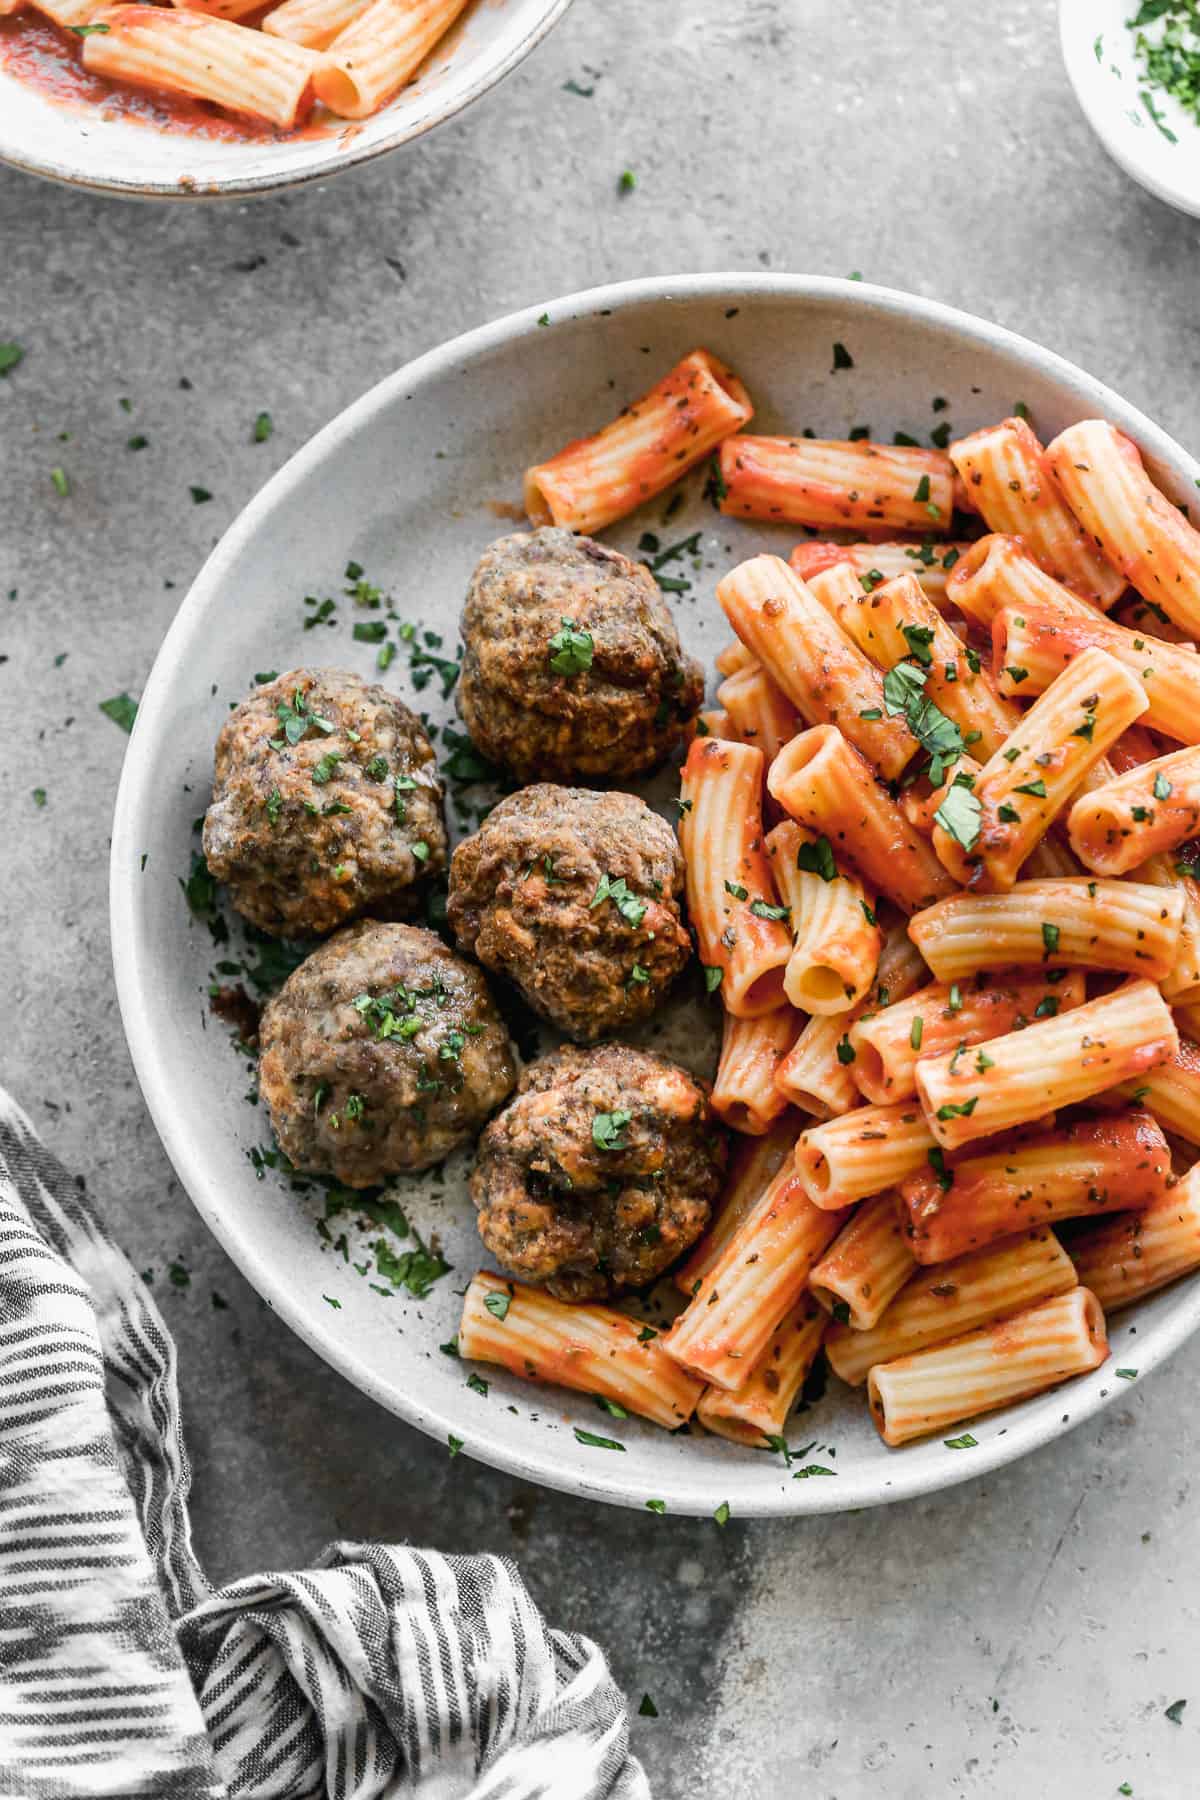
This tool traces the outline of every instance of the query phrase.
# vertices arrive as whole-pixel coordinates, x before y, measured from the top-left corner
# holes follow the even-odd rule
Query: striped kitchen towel
[[[146,1288],[94,1218],[83,1190],[44,1149],[24,1115],[0,1089],[0,1800],[117,1797],[381,1800],[410,1795],[440,1800],[649,1800],[645,1773],[629,1753],[625,1702],[595,1644],[548,1628],[509,1561],[491,1556],[455,1557],[385,1545],[334,1544],[310,1571],[252,1575],[214,1592],[192,1550],[187,1505],[189,1474],[181,1430],[173,1343]]]

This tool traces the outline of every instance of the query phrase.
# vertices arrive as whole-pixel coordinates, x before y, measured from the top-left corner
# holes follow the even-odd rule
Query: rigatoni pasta
[[[1042,975],[1017,973],[994,976],[980,973],[962,981],[933,983],[906,1000],[858,1019],[848,1033],[855,1054],[854,1071],[857,1084],[868,1100],[884,1105],[905,1100],[916,1094],[916,1068],[919,1058],[973,1047],[1036,1020],[1081,1006],[1086,998],[1084,976],[1080,970],[1054,971]]]
[[[674,1273],[674,1284],[684,1293],[690,1295],[703,1275],[711,1268],[746,1215],[762,1196],[785,1163],[791,1163],[795,1140],[800,1127],[795,1114],[780,1116],[763,1136],[738,1138],[735,1143],[726,1183],[719,1205],[705,1233]]]
[[[995,751],[968,789],[960,790],[960,806],[952,817],[944,804],[937,815],[932,844],[942,863],[963,883],[1000,892],[1012,886],[1025,862],[1106,748],[1147,708],[1145,689],[1118,661],[1102,649],[1088,648],[1070,662],[1020,719],[1006,742]]]
[[[1129,881],[1095,880],[1084,876],[1018,882],[1005,894],[959,893],[913,916],[909,930],[923,958],[941,982],[960,981],[983,970],[1033,965],[1118,971],[1162,981],[1174,967],[1183,912],[1183,895],[1165,888]]]
[[[796,545],[789,558],[792,568],[806,582],[830,567],[845,565],[855,574],[864,590],[869,591],[883,582],[907,572],[916,576],[927,596],[939,607],[945,603],[948,576],[968,545],[965,541],[951,542],[926,540],[921,545],[899,541],[844,543],[811,539]]]
[[[729,1012],[725,1013],[721,1054],[711,1094],[711,1103],[720,1118],[734,1130],[761,1136],[784,1111],[789,1103],[774,1082],[777,1068],[794,1043],[806,1020],[787,1005],[752,1018],[740,1018]]]
[[[895,1196],[889,1190],[858,1206],[827,1252],[809,1274],[809,1289],[819,1304],[839,1320],[863,1331],[875,1325],[916,1265],[904,1231]]]
[[[802,1132],[796,1143],[795,1170],[813,1204],[824,1209],[839,1210],[862,1198],[896,1186],[927,1161],[938,1140],[918,1103],[889,1106],[863,1106]]]
[[[748,1019],[774,1010],[784,1003],[783,970],[791,954],[791,935],[774,891],[770,862],[764,849],[761,810],[763,755],[757,748],[697,737],[690,747],[682,778],[680,837],[686,862],[688,906],[702,961],[715,976],[726,1009]]]
[[[1080,1103],[1125,1080],[1136,1078],[1170,1060],[1178,1048],[1178,1032],[1157,987],[1149,980],[1135,980],[1060,1017],[1046,1018],[966,1053],[924,1059],[917,1064],[917,1089],[931,1133],[945,1150],[1037,1120],[1048,1111]]]
[[[1043,1228],[1022,1233],[987,1248],[935,1267],[917,1267],[876,1325],[866,1330],[835,1322],[825,1337],[830,1366],[840,1378],[854,1387],[864,1382],[871,1367],[959,1337],[983,1325],[1021,1312],[1045,1299],[1070,1291],[1079,1282],[1074,1265],[1052,1230]]]
[[[1071,1236],[1067,1247],[1081,1282],[1085,1282],[1106,1310],[1114,1310],[1152,1293],[1200,1266],[1200,1172],[1195,1166],[1163,1198],[1144,1210],[1116,1215]]]
[[[717,585],[717,598],[738,637],[750,648],[810,726],[823,723],[841,726],[844,735],[890,778],[899,775],[918,747],[902,718],[886,716],[880,673],[844,634],[780,557],[759,556],[739,565]]]
[[[302,119],[311,104],[319,59],[299,44],[269,38],[240,24],[191,11],[132,4],[105,7],[89,20],[95,29],[83,40],[83,65],[95,74],[196,97],[259,118],[286,129]]]
[[[824,441],[802,438],[750,436],[743,434],[724,443],[720,451],[721,509],[725,514],[827,529],[882,530],[943,534],[950,529],[954,502],[954,471],[945,453],[859,441]]]
[[[768,792],[789,815],[830,844],[834,858],[843,857],[863,876],[873,892],[883,894],[904,912],[914,913],[956,890],[955,881],[875,776],[867,762],[834,726],[826,725],[799,734],[777,755],[767,773]]]
[[[1018,535],[1041,565],[1066,586],[1101,609],[1108,610],[1126,589],[1125,577],[1104,558],[1063,499],[1047,465],[1044,448],[1025,419],[1011,417],[951,443],[948,453],[974,505],[992,532]]]
[[[1024,1133],[996,1145],[982,1145],[977,1152],[936,1170],[928,1166],[901,1182],[898,1195],[908,1220],[907,1240],[918,1262],[937,1265],[1031,1226],[1045,1226],[1062,1219],[1149,1206],[1162,1198],[1174,1182],[1169,1149],[1159,1124],[1150,1112],[1131,1111],[1082,1118],[1049,1131]]]
[[[804,1296],[793,1312],[779,1324],[741,1386],[733,1392],[713,1385],[706,1388],[697,1407],[696,1418],[704,1430],[758,1448],[782,1437],[787,1419],[819,1352],[828,1322],[827,1316],[809,1295]]]
[[[1065,429],[1046,449],[1046,462],[1069,508],[1110,563],[1132,584],[1143,598],[1161,607],[1191,638],[1200,637],[1200,535],[1180,510],[1150,481],[1135,443],[1105,420],[1084,420]]]
[[[792,1006],[808,1014],[828,1015],[846,1012],[863,998],[874,980],[884,937],[875,912],[861,883],[852,874],[838,870],[827,841],[789,820],[772,829],[765,842],[773,868],[775,887],[789,911],[794,946],[784,973],[784,990]]]
[[[754,406],[737,376],[703,348],[690,353],[644,395],[626,407],[616,419],[591,436],[575,440],[551,458],[526,470],[524,481],[525,510],[536,525],[554,524],[592,533],[626,514],[662,491],[711,452],[717,442],[750,420]]]
[[[1085,866],[1105,876],[1124,875],[1154,855],[1170,850],[1194,836],[1200,827],[1200,746],[1190,746],[1134,768],[1077,799],[1071,809],[1068,825],[1071,847]]]
[[[626,1314],[595,1304],[567,1304],[536,1288],[480,1270],[467,1288],[458,1335],[458,1354],[466,1360],[498,1364],[524,1378],[597,1394],[670,1430],[692,1417],[703,1386],[664,1353],[663,1338]]]
[[[1097,1298],[1082,1286],[1003,1321],[946,1343],[870,1369],[867,1399],[884,1442],[897,1446],[1054,1387],[1069,1377],[1096,1368],[1109,1355],[1104,1315]]]

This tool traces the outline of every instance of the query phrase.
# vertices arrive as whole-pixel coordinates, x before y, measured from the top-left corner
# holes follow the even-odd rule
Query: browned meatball
[[[712,1116],[705,1090],[684,1069],[660,1056],[612,1043],[585,1052],[568,1045],[528,1066],[514,1098],[482,1136],[470,1186],[483,1242],[505,1269],[569,1301],[611,1295],[652,1282],[694,1243],[704,1228],[721,1186],[727,1151],[725,1135]]]
[[[430,1167],[473,1136],[513,1088],[517,1069],[508,1033],[480,971],[456,955],[432,932],[409,925],[363,921],[342,930],[313,952],[294,972],[263,1012],[260,1030],[260,1090],[283,1152],[302,1171],[331,1175],[353,1189],[371,1186],[400,1171]]]
[[[497,805],[476,834],[460,843],[452,857],[448,917],[460,945],[515,984],[535,1010],[572,1037],[586,1043],[643,1020],[653,1011],[690,956],[691,944],[680,917],[679,897],[684,885],[684,863],[672,829],[640,799],[631,795],[541,784],[525,789]]]
[[[521,780],[631,778],[654,768],[666,757],[702,703],[704,682],[699,664],[683,654],[674,622],[650,571],[612,548],[557,527],[500,538],[483,554],[472,577],[461,622],[465,654],[458,692],[461,713],[473,740],[489,758],[511,769]]]
[[[447,843],[435,753],[416,715],[384,688],[344,671],[299,669],[260,687],[228,716],[217,740],[213,798],[205,818],[203,843],[209,869],[229,886],[233,906],[261,929],[278,935],[320,935],[368,910],[386,915],[411,910],[414,883],[445,866]]]

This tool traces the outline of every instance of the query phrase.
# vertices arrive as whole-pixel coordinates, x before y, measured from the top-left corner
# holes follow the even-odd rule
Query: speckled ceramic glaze
[[[1085,117],[1108,153],[1129,176],[1162,201],[1192,215],[1200,216],[1200,126],[1175,100],[1158,89],[1147,92],[1157,120],[1147,104],[1135,50],[1135,36],[1126,23],[1139,9],[1128,0],[1060,0],[1059,15],[1061,46],[1067,73]],[[1152,41],[1161,34],[1161,26],[1146,27]]]
[[[219,198],[271,191],[330,176],[405,144],[452,117],[496,84],[530,53],[568,8],[572,0],[475,0],[426,61],[415,80],[378,114],[361,121],[340,121],[318,109],[312,124],[294,135],[207,138],[120,116],[107,117],[96,104],[54,99],[6,69],[0,53],[0,159],[28,172],[89,189],[134,197],[162,199]]]
[[[118,799],[112,848],[112,931],[119,998],[136,1068],[165,1147],[198,1209],[262,1296],[329,1362],[380,1403],[435,1437],[462,1439],[463,1453],[588,1497],[638,1506],[655,1497],[672,1512],[782,1514],[862,1507],[937,1489],[1025,1454],[1101,1408],[1121,1388],[1113,1369],[1129,1363],[1143,1376],[1200,1322],[1200,1282],[1184,1283],[1115,1319],[1112,1359],[1092,1375],[973,1425],[977,1447],[954,1451],[938,1440],[892,1452],[879,1442],[862,1397],[831,1381],[826,1397],[793,1420],[788,1437],[834,1475],[795,1480],[779,1456],[600,1416],[591,1398],[532,1387],[491,1369],[487,1397],[466,1387],[467,1367],[438,1350],[455,1333],[460,1292],[480,1259],[461,1157],[443,1175],[400,1182],[398,1196],[422,1236],[437,1235],[454,1270],[422,1302],[373,1290],[368,1243],[350,1231],[347,1262],[317,1230],[320,1195],[298,1195],[271,1169],[258,1180],[250,1153],[270,1143],[263,1112],[246,1103],[247,1065],[206,1005],[209,974],[223,950],[188,910],[178,884],[197,842],[192,823],[207,801],[216,732],[255,672],[317,661],[370,673],[376,649],[353,639],[354,605],[339,597],[336,625],[304,631],[305,595],[342,595],[348,559],[391,594],[396,612],[454,643],[463,591],[481,548],[510,526],[502,510],[520,495],[523,466],[605,420],[688,350],[704,344],[741,374],[758,405],[757,427],[844,436],[857,424],[924,437],[939,419],[963,433],[1025,404],[1046,437],[1083,415],[1105,414],[1138,439],[1159,482],[1176,498],[1194,497],[1199,465],[1118,396],[1067,363],[1000,329],[925,301],[855,283],[778,275],[713,275],[633,282],[536,307],[437,348],[380,384],[325,429],[258,494],[207,562],[167,636],[143,696]],[[648,529],[668,544],[699,532],[699,553],[671,565],[691,586],[671,598],[685,647],[710,662],[727,635],[712,590],[729,562],[763,547],[787,553],[794,533],[720,518],[703,497],[699,471],[665,526],[663,499],[605,535],[630,551]],[[716,1008],[687,993],[641,1039],[707,1072],[716,1057]],[[435,679],[416,700],[440,723],[452,716]],[[621,1452],[580,1445],[574,1426],[621,1440]],[[399,654],[386,679],[412,699],[407,655]],[[854,367],[832,373],[834,342],[848,346]],[[671,784],[661,781],[650,796],[667,803]],[[932,397],[951,402],[934,419]]]

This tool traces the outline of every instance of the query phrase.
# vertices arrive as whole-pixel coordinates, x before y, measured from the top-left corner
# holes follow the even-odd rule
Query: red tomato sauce
[[[290,131],[240,115],[227,113],[210,103],[160,91],[145,90],[94,74],[82,66],[82,41],[39,14],[26,13],[0,18],[0,68],[62,105],[74,109],[99,109],[105,118],[132,121],[156,129],[197,138],[234,142],[285,143],[296,139],[328,136],[346,125],[319,109],[306,125]]]

